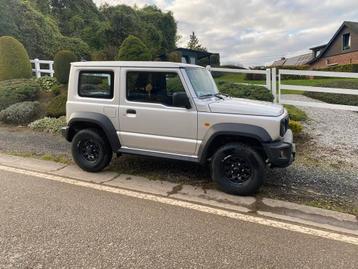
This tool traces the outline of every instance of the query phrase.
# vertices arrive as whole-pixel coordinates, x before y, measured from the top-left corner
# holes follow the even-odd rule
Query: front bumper
[[[268,159],[268,163],[270,164],[272,168],[277,167],[282,167],[280,168],[288,167],[295,160],[296,150],[295,144],[293,142],[293,134],[291,130],[289,129],[286,133],[282,140],[264,144],[264,149]]]

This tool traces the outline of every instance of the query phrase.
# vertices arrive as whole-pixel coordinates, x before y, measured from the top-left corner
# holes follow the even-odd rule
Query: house
[[[354,64],[354,63],[358,64],[358,22],[344,22],[331,39],[326,45],[311,48],[314,58],[308,63],[312,69],[318,69],[336,65]]]
[[[310,47],[311,52],[309,53],[289,58],[282,58],[272,64],[273,67],[282,66],[303,66],[307,65],[311,69],[320,69],[336,65],[354,64],[354,63],[358,64],[358,22],[353,22],[345,21],[336,32],[328,43],[311,48]]]
[[[220,55],[217,53],[213,53],[205,51],[194,50],[185,48],[178,48],[169,52],[169,54],[174,53],[178,54],[180,58],[182,63],[196,64],[205,66],[208,65],[220,65]],[[162,54],[161,59],[165,60],[163,59],[167,56]]]

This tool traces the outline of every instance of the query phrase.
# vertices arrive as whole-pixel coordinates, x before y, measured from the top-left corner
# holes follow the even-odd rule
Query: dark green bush
[[[33,101],[37,99],[40,91],[40,86],[37,82],[33,80],[21,79],[14,80],[8,80],[0,82],[0,111],[8,107],[13,104],[25,101]]]
[[[71,51],[66,50],[62,50],[62,51],[57,52],[54,59],[54,66],[55,76],[59,82],[63,84],[67,84],[68,82],[70,70],[70,66],[71,62],[76,62],[77,58],[73,52]]]
[[[224,94],[227,94],[233,97],[251,99],[256,100],[273,102],[274,98],[271,92],[264,87],[260,86],[248,85],[243,85],[237,84],[221,81],[220,80],[217,84],[218,87],[220,92]]]
[[[153,58],[149,50],[145,44],[138,38],[132,35],[129,35],[123,42],[119,50],[117,55],[116,60],[123,61],[149,61]]]
[[[276,68],[278,73],[279,68],[280,69],[297,70],[309,70],[309,66],[305,65],[301,66],[277,66]],[[305,79],[309,79],[311,78],[306,76],[288,75],[282,75],[281,78],[283,80],[296,80]]]
[[[9,124],[27,124],[34,120],[39,115],[41,110],[40,107],[40,103],[36,101],[36,102],[27,101],[25,102],[17,103],[12,105],[5,109],[0,112],[0,121],[2,121]]]
[[[353,72],[357,73],[358,71],[358,64],[348,64],[346,65],[341,65],[331,66],[326,68],[320,69],[317,70],[321,71],[326,71],[343,72]]]
[[[29,57],[26,50],[22,44],[14,38],[9,36],[2,36],[0,39],[0,81],[12,79],[23,78],[31,78],[32,74],[32,69],[31,64],[29,60]]]
[[[310,92],[304,92],[304,95],[321,101],[333,104],[337,104],[354,106],[358,106],[358,97],[357,95],[335,94],[328,93]],[[331,81],[323,82],[315,86],[323,87],[338,88],[357,89],[357,93],[358,91],[358,81],[353,81],[351,80],[347,81],[338,79],[335,81]]]
[[[175,52],[171,52],[166,55],[167,61],[172,62],[181,62],[181,56],[182,56],[180,52],[179,52],[173,51]]]
[[[47,108],[47,112],[46,115],[50,117],[54,117],[57,118],[66,115],[66,109],[67,95],[63,94],[61,94],[52,99],[49,104]]]

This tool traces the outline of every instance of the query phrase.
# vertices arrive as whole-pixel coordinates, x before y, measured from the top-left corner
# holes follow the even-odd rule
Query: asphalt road
[[[0,268],[7,268],[171,268],[358,268],[358,246],[322,238],[241,221],[188,209],[72,185],[8,172],[0,171]]]

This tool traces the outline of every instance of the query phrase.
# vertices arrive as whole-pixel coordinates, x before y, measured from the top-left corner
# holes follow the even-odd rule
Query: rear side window
[[[94,98],[111,99],[113,98],[114,73],[110,71],[81,71],[79,77],[79,81],[78,90],[79,96],[84,97]]]

